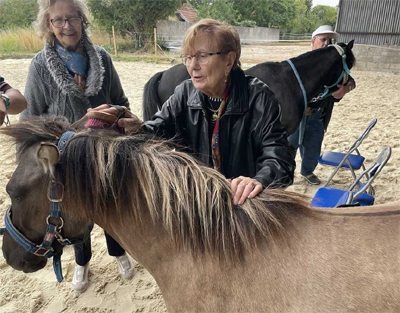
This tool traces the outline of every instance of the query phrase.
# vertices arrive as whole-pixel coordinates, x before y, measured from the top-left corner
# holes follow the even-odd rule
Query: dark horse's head
[[[33,272],[41,269],[46,265],[48,257],[54,255],[61,255],[62,247],[64,243],[63,239],[67,238],[74,242],[81,239],[88,228],[87,223],[76,219],[61,210],[61,217],[54,216],[50,213],[62,198],[62,185],[57,184],[55,194],[50,188],[58,179],[56,167],[59,156],[57,147],[53,144],[58,141],[61,135],[69,128],[69,124],[62,118],[54,118],[53,123],[39,118],[33,122],[25,122],[1,129],[0,132],[13,138],[17,146],[17,167],[5,188],[11,199],[11,206],[7,212],[8,222],[6,216],[6,230],[4,234],[2,250],[7,263],[14,268],[26,272]],[[49,251],[39,248],[44,242]],[[54,232],[48,230],[55,224]],[[14,233],[20,233],[15,238]],[[32,247],[27,247],[31,241]],[[55,201],[51,204],[50,198]]]
[[[345,85],[351,77],[350,69],[355,65],[355,58],[352,51],[354,39],[347,44],[343,43],[332,44],[325,48],[314,50],[309,53],[313,55],[313,69],[311,72],[312,77],[308,77],[304,82],[306,89],[310,91],[307,96],[308,100],[314,102],[322,99],[330,95],[334,91],[338,89],[338,85]],[[319,85],[312,82],[313,81],[320,81]],[[317,86],[319,88],[311,88],[311,85]]]

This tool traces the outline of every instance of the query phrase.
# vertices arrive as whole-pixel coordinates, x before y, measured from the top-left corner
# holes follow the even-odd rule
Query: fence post
[[[157,55],[157,28],[154,28],[154,54]]]
[[[117,55],[117,51],[116,40],[114,26],[113,24],[112,29],[113,42],[114,48],[114,53],[116,57]]]

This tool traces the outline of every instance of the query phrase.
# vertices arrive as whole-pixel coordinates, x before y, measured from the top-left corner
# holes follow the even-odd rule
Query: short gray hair
[[[36,20],[33,24],[40,38],[46,40],[46,42],[51,43],[54,41],[54,37],[53,33],[49,29],[49,10],[56,2],[60,1],[64,1],[71,2],[78,12],[83,21],[83,33],[88,33],[89,20],[88,19],[88,10],[86,5],[83,0],[38,0],[39,11]]]

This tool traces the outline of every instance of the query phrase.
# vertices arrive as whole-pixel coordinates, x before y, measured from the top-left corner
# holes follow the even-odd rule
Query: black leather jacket
[[[246,176],[254,178],[264,186],[279,187],[290,185],[293,181],[295,164],[294,159],[294,151],[288,145],[286,130],[282,126],[280,122],[280,107],[271,90],[262,82],[256,78],[245,76],[242,70],[235,70],[231,77],[231,84],[230,95],[225,111],[220,121],[220,148],[222,163],[221,172],[228,178],[234,178],[240,176]],[[209,123],[205,108],[206,96],[196,89],[189,79],[176,87],[174,94],[164,104],[160,111],[156,113],[150,121],[145,122],[145,130],[166,138],[173,138],[191,151],[202,162],[210,165],[210,159],[211,149],[210,144]]]

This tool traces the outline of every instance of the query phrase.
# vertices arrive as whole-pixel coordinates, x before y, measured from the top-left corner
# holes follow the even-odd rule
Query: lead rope
[[[303,96],[304,106],[304,112],[299,127],[299,137],[298,142],[299,146],[302,144],[304,136],[306,119],[305,118],[305,114],[307,106],[307,97],[305,89],[299,74],[295,66],[292,61],[289,59],[285,61],[291,66],[291,67],[297,80],[301,90]]]

